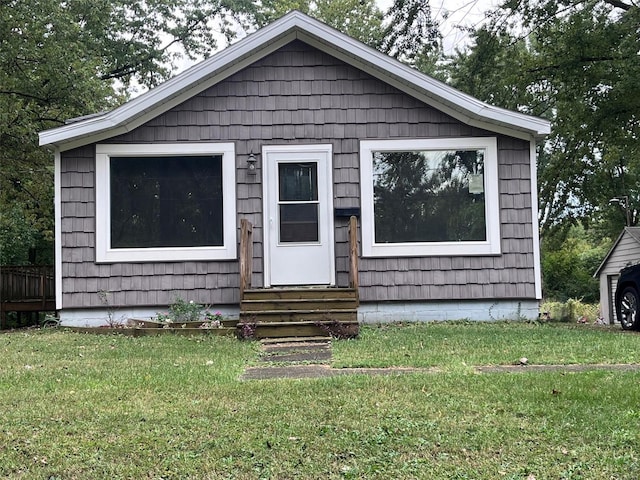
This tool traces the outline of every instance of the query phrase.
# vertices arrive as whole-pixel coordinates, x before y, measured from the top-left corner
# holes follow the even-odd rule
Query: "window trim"
[[[213,260],[232,260],[237,258],[236,203],[235,145],[231,143],[171,143],[167,144],[96,144],[96,263]],[[222,246],[187,247],[111,248],[111,237],[110,160],[111,156],[175,156],[178,155],[188,156],[209,155],[222,155],[222,176],[224,237]]]
[[[397,257],[471,255],[499,255],[501,251],[499,195],[497,148],[497,139],[493,137],[471,137],[467,138],[378,140],[360,140],[360,179],[362,210],[361,218],[362,230],[362,253],[364,257]],[[485,214],[486,222],[486,241],[381,243],[375,243],[374,197],[373,186],[373,152],[396,151],[445,150],[454,150],[476,149],[485,150],[484,161]]]

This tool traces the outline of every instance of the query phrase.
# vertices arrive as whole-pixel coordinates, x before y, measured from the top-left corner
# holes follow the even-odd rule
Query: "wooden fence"
[[[55,310],[55,285],[54,266],[0,266],[0,328],[5,328],[7,312],[17,312],[18,316],[22,317],[24,313],[37,313]]]

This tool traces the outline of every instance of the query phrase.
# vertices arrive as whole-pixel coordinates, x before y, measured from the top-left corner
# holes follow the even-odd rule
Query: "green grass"
[[[425,367],[436,366],[445,370],[459,370],[481,365],[500,365],[517,364],[522,357],[526,357],[530,364],[587,364],[640,363],[640,335],[622,331],[619,327],[576,325],[557,323],[538,324],[507,322],[463,322],[457,323],[406,324],[400,328],[396,325],[364,326],[358,339],[336,343],[334,347],[334,365],[338,367],[375,367],[398,366]]]
[[[597,354],[573,346],[573,360],[617,363],[631,361],[634,347],[638,351],[640,336],[602,330],[493,324],[505,340],[489,342],[488,326],[430,324],[422,327],[364,328],[361,340],[335,343],[335,353],[339,363],[352,364],[347,356],[359,351],[373,355],[378,348],[397,348],[403,336],[409,356],[378,352],[393,365],[437,365],[446,373],[382,377],[352,376],[305,380],[238,381],[244,366],[256,362],[258,344],[221,337],[155,337],[91,336],[51,330],[0,334],[0,477],[14,479],[225,479],[356,479],[423,478],[525,479],[532,473],[536,479],[635,479],[640,477],[640,372],[477,374],[457,367],[463,361],[448,358],[460,354],[473,356],[467,364],[498,363],[522,356],[517,347],[504,347],[522,337],[520,347],[528,343],[541,354],[540,363],[557,363],[555,348],[542,349],[537,343],[556,339],[563,348],[587,342],[602,344]],[[432,350],[445,346],[450,349],[437,358]],[[422,337],[423,348],[413,352]],[[615,347],[623,350],[617,359]]]

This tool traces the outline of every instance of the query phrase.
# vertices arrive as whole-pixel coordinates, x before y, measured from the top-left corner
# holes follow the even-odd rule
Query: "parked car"
[[[640,329],[640,292],[640,264],[624,267],[620,272],[615,295],[615,305],[617,318],[620,322],[623,329],[628,330],[636,330]]]

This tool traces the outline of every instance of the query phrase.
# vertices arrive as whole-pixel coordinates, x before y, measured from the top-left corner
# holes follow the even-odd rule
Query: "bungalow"
[[[529,318],[537,317],[541,283],[537,218],[536,143],[551,131],[548,121],[491,106],[423,74],[299,12],[292,12],[150,91],[109,112],[86,117],[40,133],[40,144],[53,150],[55,158],[56,261],[56,305],[64,325],[103,323],[107,308],[117,308],[121,316],[150,317],[177,297],[214,306],[226,314],[238,316],[245,288],[282,292],[288,287],[314,287],[324,292],[349,288],[355,274],[358,321]]]

